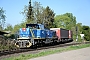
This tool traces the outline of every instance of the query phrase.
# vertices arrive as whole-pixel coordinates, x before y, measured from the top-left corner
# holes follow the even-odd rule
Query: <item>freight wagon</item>
[[[50,30],[56,31],[56,35],[58,39],[58,41],[63,42],[64,42],[67,41],[65,42],[69,41],[73,41],[73,34],[71,30],[67,30],[62,28],[50,28]]]

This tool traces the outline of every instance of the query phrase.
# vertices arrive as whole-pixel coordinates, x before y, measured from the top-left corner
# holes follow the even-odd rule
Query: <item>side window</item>
[[[40,29],[40,26],[38,24],[37,29]]]
[[[31,26],[28,26],[28,28],[31,28]]]
[[[36,29],[37,29],[37,26],[35,25],[31,28]]]

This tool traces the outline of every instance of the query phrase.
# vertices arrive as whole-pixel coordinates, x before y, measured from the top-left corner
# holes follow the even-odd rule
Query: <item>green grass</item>
[[[90,44],[80,44],[82,45],[70,46],[66,48],[59,48],[54,50],[50,50],[44,51],[34,54],[23,55],[23,54],[17,57],[12,57],[4,59],[2,60],[25,60],[37,57],[49,55],[51,54],[63,52],[73,50],[79,49],[83,48],[90,47]]]

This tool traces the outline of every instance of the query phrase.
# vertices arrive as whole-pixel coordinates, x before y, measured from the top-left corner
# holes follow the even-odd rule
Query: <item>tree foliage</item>
[[[19,31],[20,27],[20,25],[18,24],[14,26],[13,33],[17,33]]]
[[[13,26],[11,24],[7,24],[7,27],[3,30],[8,31],[12,31],[13,30]]]
[[[65,28],[66,29],[67,28],[67,24],[70,23],[70,18],[68,16],[62,15],[57,15],[55,18],[55,23],[58,28]]]
[[[44,17],[43,20],[44,23],[43,23],[47,29],[48,28],[53,27],[54,22],[54,18],[55,14],[54,11],[49,8],[49,6],[47,6],[43,12]]]
[[[24,9],[24,11],[20,13],[23,13],[21,14],[26,15],[26,21],[29,23],[38,23],[46,25],[44,26],[48,28],[49,28],[53,26],[54,18],[55,14],[54,11],[52,11],[49,7],[48,5],[46,8],[45,8],[41,6],[40,2],[36,2],[36,0],[33,4],[33,6],[31,6],[31,2],[29,2],[29,6],[25,6]]]
[[[0,30],[3,30],[4,28],[5,20],[6,16],[5,15],[5,10],[4,12],[3,8],[0,7]]]
[[[76,17],[72,15],[74,14],[71,13],[64,13],[66,14],[58,15],[55,17],[55,23],[57,27],[61,28],[70,29],[75,28],[76,24]]]
[[[64,15],[68,16],[70,18],[70,22],[68,23],[71,27],[76,26],[76,17],[72,15],[74,14],[70,13],[65,13]]]
[[[90,30],[89,26],[82,26],[82,32],[85,36],[85,38],[84,36],[85,40],[90,41]]]
[[[33,11],[33,7],[31,5],[31,0],[29,2],[29,4],[27,13],[26,17],[27,15],[27,23],[33,23],[34,18]]]

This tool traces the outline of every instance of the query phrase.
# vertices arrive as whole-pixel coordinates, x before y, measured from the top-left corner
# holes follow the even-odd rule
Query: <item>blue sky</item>
[[[78,23],[82,23],[84,25],[90,26],[90,20],[89,22],[90,18],[90,0],[32,0],[32,2],[36,1],[41,3],[43,7],[49,6],[53,11],[54,9],[54,11],[56,14],[57,15],[63,14],[67,12],[73,13],[74,16],[76,16],[77,22]],[[23,21],[23,17],[24,17],[21,13],[20,15],[21,10],[22,12],[25,5],[28,5],[29,0],[0,0],[0,7],[3,7],[4,10],[6,10],[6,15],[7,19],[6,17],[6,23],[12,24],[14,26],[16,24],[22,23],[20,22]]]

